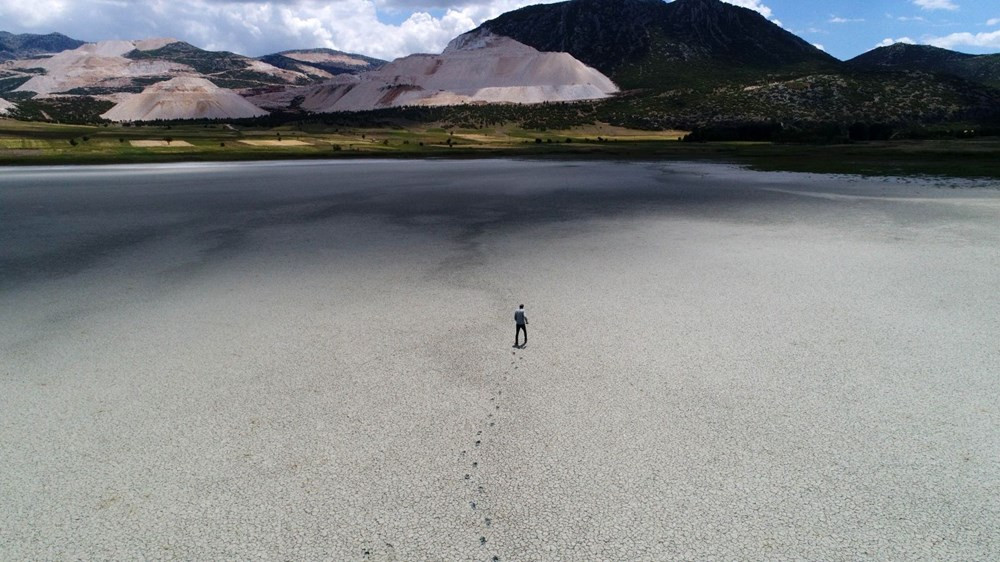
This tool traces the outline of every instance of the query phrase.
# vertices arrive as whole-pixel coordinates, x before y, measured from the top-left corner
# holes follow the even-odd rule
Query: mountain
[[[0,94],[17,103],[13,115],[55,115],[50,106],[61,104],[59,115],[107,115],[124,120],[257,114],[245,106],[237,113],[218,112],[236,106],[233,91],[260,108],[279,112],[271,120],[286,119],[285,113],[392,110],[370,119],[392,114],[481,127],[485,123],[516,122],[528,128],[560,128],[598,122],[639,128],[750,131],[845,131],[849,126],[883,138],[888,130],[928,127],[965,129],[1000,126],[999,55],[972,56],[939,49],[901,45],[872,51],[845,64],[755,12],[716,0],[570,0],[561,3],[529,6],[500,16],[453,40],[441,55],[413,55],[389,62],[327,49],[285,51],[256,59],[229,52],[210,52],[176,40],[115,41],[84,45],[49,57],[0,63]],[[206,80],[210,83],[168,82],[180,77]],[[187,96],[185,101],[167,109],[173,96]],[[426,109],[446,104],[450,109]],[[416,105],[414,110],[391,109]]]
[[[846,64],[855,69],[870,71],[915,71],[938,74],[946,74],[960,77],[968,80],[1000,89],[1000,54],[984,55],[972,55],[926,45],[915,45],[898,43],[890,46],[880,47],[849,60]]]
[[[296,71],[321,78],[329,78],[342,74],[356,74],[377,69],[384,65],[386,61],[356,54],[329,49],[315,49],[290,50],[259,57],[259,60],[279,68]]]
[[[206,51],[175,39],[161,38],[132,41],[109,41],[91,43],[44,58],[9,61],[0,65],[0,94],[5,92],[45,97],[66,95],[91,96],[118,102],[124,95],[139,93],[147,86],[179,76],[197,76],[209,79],[219,87],[250,90],[317,83],[323,79],[298,72],[279,68],[256,59],[232,53]]]
[[[314,112],[360,111],[402,106],[422,106],[503,103],[533,103],[570,101],[605,98],[619,90],[614,83],[598,71],[585,65],[566,53],[545,53],[506,37],[501,37],[484,30],[462,34],[452,41],[440,55],[418,54],[401,58],[358,76],[348,75],[319,86],[286,92],[279,97],[265,95],[251,99],[264,107],[298,98],[300,108]]]
[[[272,65],[260,60],[225,51],[206,51],[182,41],[174,41],[159,48],[150,50],[137,49],[125,54],[126,58],[136,61],[164,61],[189,67],[194,72],[210,79],[218,86],[233,89],[251,89],[292,84],[301,85],[313,83],[322,79],[297,70],[289,70]]]
[[[43,96],[58,94],[95,95],[130,91],[135,85],[166,78],[167,74],[185,71],[183,67],[162,61],[139,64],[134,64],[122,55],[138,49],[153,49],[173,40],[154,40],[141,41],[109,41],[85,44],[75,49],[63,51],[47,58],[12,61],[4,64],[3,70],[9,75],[8,79],[27,78],[13,93],[32,93]]]
[[[70,49],[75,49],[85,43],[58,33],[53,33],[44,35],[28,34],[15,35],[8,32],[0,31],[0,61],[22,59],[42,54],[55,53]]]
[[[530,6],[506,13],[482,24],[481,28],[516,40],[542,51],[563,51],[609,75],[625,88],[659,87],[671,83],[671,70],[707,65],[714,69],[733,68],[770,70],[798,66],[835,66],[839,61],[755,12],[716,0],[677,0],[669,4],[659,0],[571,0],[561,3]]]

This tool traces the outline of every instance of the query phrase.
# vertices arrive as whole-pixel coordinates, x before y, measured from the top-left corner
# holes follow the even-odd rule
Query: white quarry
[[[339,64],[347,66],[362,67],[367,67],[370,63],[366,60],[341,53],[332,53],[309,51],[288,51],[281,53],[286,57],[302,62]]]
[[[106,41],[86,44],[76,49],[64,51],[47,58],[18,60],[5,64],[3,68],[16,72],[39,67],[46,72],[42,75],[35,75],[14,91],[30,91],[44,97],[66,92],[78,88],[105,88],[112,91],[133,85],[136,79],[145,78],[188,76],[202,76],[196,69],[184,64],[163,60],[152,59],[134,60],[124,56],[135,50],[152,51],[179,41],[163,37],[154,39]],[[258,60],[245,57],[244,62],[246,71],[273,76],[285,82],[293,83],[306,78],[304,73],[282,69]],[[119,92],[100,95],[106,99],[120,101],[129,95]]]
[[[314,112],[360,111],[402,106],[430,106],[497,103],[529,104],[606,98],[619,90],[607,76],[565,53],[543,52],[509,38],[478,30],[456,37],[441,54],[416,54],[398,59],[374,71],[334,76],[318,69],[287,70],[247,57],[244,70],[254,74],[268,74],[287,84],[301,82],[308,75],[329,77],[324,84],[267,92],[245,99],[232,90],[218,87],[189,65],[151,57],[136,61],[125,56],[132,52],[156,50],[178,41],[166,38],[92,43],[48,57],[5,63],[2,68],[12,75],[32,75],[17,91],[33,91],[40,97],[61,96],[74,90],[89,89],[94,96],[117,104],[102,116],[113,121],[144,121],[162,119],[220,119],[253,117],[267,114],[266,109],[287,108],[299,97],[302,110]],[[305,63],[327,62],[362,66],[370,63],[344,54],[310,51],[288,51],[284,56]],[[139,94],[128,91],[158,79]],[[10,109],[0,105],[0,113]]]
[[[133,95],[116,105],[101,117],[119,122],[185,119],[232,119],[262,116],[268,113],[248,101],[231,90],[218,87],[208,80],[200,77],[184,76],[154,84],[146,88],[142,93]]]
[[[398,59],[377,70],[355,76],[341,75],[321,85],[251,99],[265,107],[281,105],[290,97],[303,96],[302,109],[315,112],[359,111],[410,105],[457,105],[469,103],[513,103],[524,104],[606,98],[619,90],[609,78],[566,53],[542,52],[509,38],[482,31],[475,31],[456,37],[440,55],[416,54]]]
[[[42,96],[74,89],[102,85],[109,86],[120,82],[122,86],[135,78],[168,75],[194,71],[189,66],[165,61],[128,59],[124,55],[134,50],[148,51],[157,49],[177,41],[173,39],[149,39],[136,41],[107,41],[86,44],[76,49],[64,51],[47,58],[16,61],[9,67],[14,69],[43,68],[46,74],[33,77],[15,90],[34,92]]]

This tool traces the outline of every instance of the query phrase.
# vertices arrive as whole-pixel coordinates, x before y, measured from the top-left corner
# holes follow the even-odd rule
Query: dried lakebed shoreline
[[[349,161],[4,169],[0,179],[0,461],[0,558],[270,558],[361,560],[762,559],[992,559],[1000,552],[998,400],[995,390],[1000,326],[1000,193],[988,183],[881,179],[753,172],[716,164],[525,161],[366,161]],[[524,302],[531,322],[528,348],[513,350],[513,308]]]

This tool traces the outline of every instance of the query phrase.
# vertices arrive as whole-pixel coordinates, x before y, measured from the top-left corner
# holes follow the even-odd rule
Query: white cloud
[[[231,51],[254,56],[295,48],[325,47],[389,59],[417,52],[440,52],[449,40],[489,19],[522,6],[560,0],[142,0],[0,0],[0,29],[17,33],[45,33],[56,31],[87,41],[157,37],[173,37],[206,49]],[[731,4],[754,10],[778,25],[782,25],[764,0],[726,0]]]
[[[771,19],[773,14],[771,8],[765,5],[759,0],[723,0],[727,3],[756,11],[765,17]]]
[[[417,52],[440,52],[449,40],[491,18],[525,5],[557,0],[496,0],[485,3],[466,0],[153,0],[138,2],[118,0],[0,0],[0,28],[14,32],[46,33],[58,31],[79,39],[90,41],[168,36],[183,40],[205,49],[230,51],[256,56],[292,48],[325,47],[389,59]]]
[[[945,10],[954,11],[960,7],[951,0],[913,0],[914,4],[925,10]]]
[[[989,26],[993,26],[1000,25],[1000,18],[992,18],[987,21],[986,25]]]
[[[826,51],[825,46],[819,43],[813,43],[813,46],[822,51]]]
[[[875,47],[883,47],[888,46],[899,43],[908,44],[915,44],[916,42],[912,39],[908,37],[901,37],[896,39],[888,38],[883,39],[882,41],[875,45]]]
[[[913,21],[920,22],[924,22],[928,21],[923,17],[919,16],[900,16],[894,19],[903,22],[909,22]]]
[[[750,9],[756,11],[766,18],[780,27],[784,27],[782,22],[774,17],[772,9],[766,5],[760,0],[722,0],[725,2],[733,5]]]
[[[867,21],[863,18],[844,18],[836,16],[832,16],[827,22],[836,24],[849,23],[855,23]]]
[[[69,7],[69,2],[62,0],[36,0],[28,2],[14,0],[0,2],[0,21],[13,22],[25,27],[33,27],[39,25],[43,25],[48,21],[59,18],[64,15]]]
[[[925,38],[925,43],[935,46],[948,49],[953,49],[957,47],[973,47],[989,49],[1000,49],[1000,30],[983,33],[972,33],[966,32],[954,33],[941,37],[933,37]]]

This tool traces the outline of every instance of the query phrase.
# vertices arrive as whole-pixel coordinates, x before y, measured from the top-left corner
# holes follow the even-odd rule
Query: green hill
[[[869,71],[895,70],[900,71],[917,71],[930,73],[952,75],[1000,89],[1000,54],[982,55],[972,55],[926,45],[915,45],[898,43],[893,45],[875,49],[849,60],[846,64],[852,68]]]
[[[261,70],[255,66],[256,59],[225,51],[207,51],[184,42],[175,42],[153,50],[134,50],[124,56],[134,60],[163,60],[189,66],[220,87],[239,89],[265,88],[271,86],[306,85],[319,81],[319,77],[311,77],[301,73],[293,78]]]

